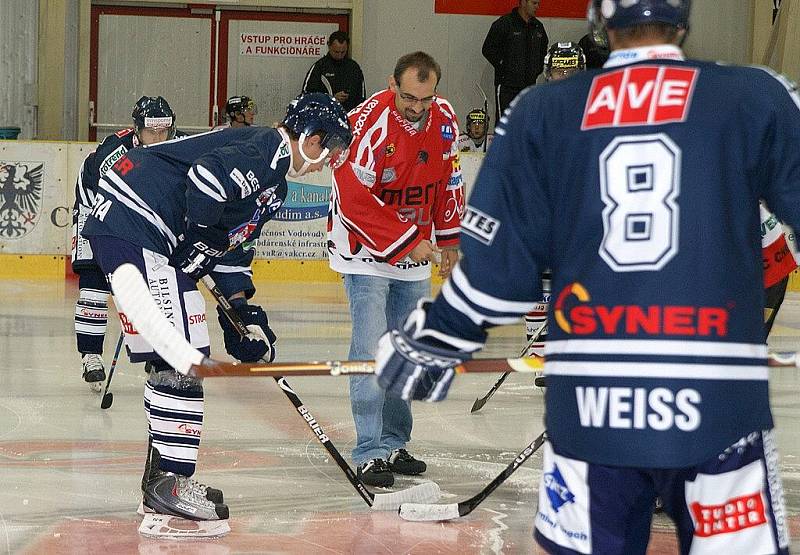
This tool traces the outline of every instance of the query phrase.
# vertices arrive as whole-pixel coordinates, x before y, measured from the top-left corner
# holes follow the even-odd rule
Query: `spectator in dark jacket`
[[[542,23],[534,17],[539,6],[540,0],[520,0],[519,5],[510,12],[494,21],[485,39],[482,49],[483,56],[491,63],[495,70],[495,98],[497,110],[496,114],[497,122],[505,109],[520,91],[534,83],[543,70],[543,60],[548,48],[548,38]]]
[[[328,44],[329,50],[327,54],[315,62],[308,71],[303,84],[302,93],[315,92],[325,92],[339,101],[348,113],[365,99],[365,85],[362,71],[358,63],[348,57],[349,41],[349,35],[342,31],[334,31],[329,37]]]

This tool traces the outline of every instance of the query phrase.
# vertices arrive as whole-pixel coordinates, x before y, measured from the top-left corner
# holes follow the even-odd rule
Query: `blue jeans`
[[[354,274],[344,274],[345,291],[348,297],[352,324],[352,332],[349,360],[373,360],[379,339],[390,328],[401,327],[409,313],[414,309],[418,300],[430,294],[430,279],[418,281],[403,281],[389,278]],[[410,438],[413,421],[409,402],[386,395],[373,376],[350,376],[350,393],[351,407],[357,435],[356,445],[352,452],[353,462],[358,465],[375,458],[387,459],[390,452],[395,449],[404,448]]]

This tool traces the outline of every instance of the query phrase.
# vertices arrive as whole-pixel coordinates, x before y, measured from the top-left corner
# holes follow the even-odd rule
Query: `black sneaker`
[[[394,485],[394,477],[386,461],[380,458],[376,458],[366,462],[359,466],[357,470],[357,477],[365,484],[380,487],[388,487]]]
[[[395,449],[390,455],[388,461],[388,465],[391,472],[406,475],[418,475],[424,473],[427,468],[426,462],[416,459],[404,449]]]

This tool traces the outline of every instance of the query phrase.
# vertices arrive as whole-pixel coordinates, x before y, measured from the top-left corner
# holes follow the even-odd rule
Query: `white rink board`
[[[0,165],[13,165],[17,192],[9,208],[0,211],[0,254],[27,254],[70,255],[71,229],[71,216],[76,178],[83,159],[95,148],[93,143],[19,141],[1,141],[0,146]],[[257,259],[313,260],[326,260],[326,223],[331,184],[331,170],[326,167],[323,171],[300,178],[288,179],[289,188],[286,202],[276,218],[265,225],[256,244]],[[461,153],[461,161],[463,178],[468,192],[474,181],[483,158],[483,153]],[[36,169],[41,165],[41,183],[37,185],[24,174]],[[11,178],[8,168],[0,171],[0,188]]]

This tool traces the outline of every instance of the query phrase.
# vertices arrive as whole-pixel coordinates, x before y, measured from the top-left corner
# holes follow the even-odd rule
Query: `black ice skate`
[[[98,393],[102,390],[102,385],[106,378],[102,357],[100,354],[87,353],[82,355],[82,375],[85,382],[89,383],[91,389]]]
[[[142,508],[144,512],[152,512],[180,517],[185,519],[198,521],[209,520],[225,520],[229,518],[229,508],[222,502],[223,496],[222,491],[217,489],[206,486],[188,477],[160,470],[159,465],[160,455],[156,449],[152,449],[151,459],[148,464],[146,480],[143,480],[143,499]],[[220,499],[218,503],[211,498]]]

